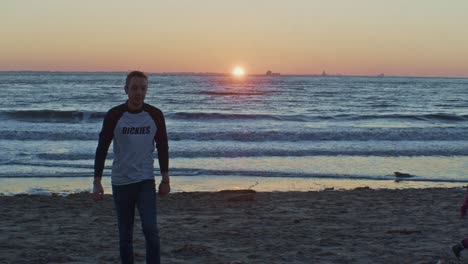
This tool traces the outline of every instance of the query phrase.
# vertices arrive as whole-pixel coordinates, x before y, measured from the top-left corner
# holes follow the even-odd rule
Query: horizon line
[[[246,74],[245,76],[260,77],[270,77],[274,78],[283,77],[359,77],[396,78],[445,78],[464,79],[468,78],[468,76],[429,76],[407,75],[386,75],[383,73],[375,75],[346,74],[335,73],[325,74],[311,73],[297,74],[293,73],[289,73],[274,75],[270,76],[264,73],[254,73],[250,74]],[[53,70],[0,70],[0,73],[68,73],[98,73],[125,74],[134,70],[120,71],[79,71],[71,70],[73,71]],[[191,76],[232,76],[232,73],[208,72],[158,72],[142,71],[149,75],[177,75],[184,76],[182,75]]]

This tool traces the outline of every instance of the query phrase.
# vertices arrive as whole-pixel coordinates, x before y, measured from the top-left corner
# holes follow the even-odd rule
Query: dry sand
[[[370,263],[456,263],[448,247],[468,235],[468,219],[461,219],[457,211],[464,198],[464,189],[427,189],[381,190],[361,189],[343,191],[260,193],[176,193],[159,200],[158,204],[163,263]],[[104,201],[94,203],[89,193],[79,193],[67,197],[19,195],[11,197],[0,195],[0,263],[119,263],[118,243],[115,213],[111,196],[106,196]],[[136,220],[134,242],[137,263],[144,263],[144,241],[138,216]],[[468,263],[468,250],[463,254],[464,263]]]

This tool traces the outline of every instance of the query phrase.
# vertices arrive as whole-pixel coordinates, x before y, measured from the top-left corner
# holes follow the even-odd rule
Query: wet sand
[[[295,192],[192,192],[172,194],[158,201],[158,215],[163,263],[399,263],[457,263],[449,250],[450,246],[468,235],[468,219],[460,219],[458,209],[466,192],[463,188],[434,189],[376,190],[361,188],[347,191]],[[94,202],[89,193],[78,193],[66,197],[29,195],[0,196],[0,263],[119,263],[117,229],[112,197],[107,194],[104,201]],[[145,263],[145,250],[139,217],[136,217],[134,242],[136,263]],[[468,250],[462,254],[462,263],[468,263]]]

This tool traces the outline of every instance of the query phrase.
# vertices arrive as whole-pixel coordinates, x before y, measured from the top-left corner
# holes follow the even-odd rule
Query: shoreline
[[[270,177],[226,176],[215,177],[213,176],[199,176],[193,177],[176,176],[171,177],[172,193],[191,192],[216,192],[225,189],[254,189],[260,192],[280,192],[299,191],[303,192],[314,191],[319,191],[332,189],[337,190],[352,190],[358,188],[368,187],[371,189],[390,189],[388,190],[415,188],[419,189],[436,188],[463,188],[468,183],[458,182],[440,182],[403,180],[398,182],[394,180],[358,180],[315,178]],[[0,195],[31,194],[36,194],[49,196],[55,193],[62,195],[66,195],[83,192],[87,192],[91,191],[92,185],[92,177],[77,177],[75,178],[0,178]],[[105,194],[111,194],[112,190],[110,181],[110,177],[103,177],[103,183]],[[160,177],[155,177],[156,182],[160,181]]]
[[[382,263],[437,263],[440,259],[444,263],[457,263],[448,248],[468,235],[468,219],[460,219],[458,210],[467,191],[461,188],[399,189],[381,189],[359,188],[352,190],[316,191],[302,192],[178,192],[158,200],[158,217],[161,239],[162,259],[164,263]],[[89,193],[79,193],[66,196],[17,195],[13,196],[0,196],[1,213],[0,253],[5,262],[44,263],[114,263],[119,261],[116,220],[111,195],[106,195],[103,202],[94,202]],[[144,263],[144,242],[138,214],[136,214],[134,243],[136,263]],[[468,263],[468,252],[462,252],[462,263]]]

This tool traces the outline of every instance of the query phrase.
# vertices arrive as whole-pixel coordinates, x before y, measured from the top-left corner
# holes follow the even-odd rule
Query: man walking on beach
[[[110,109],[104,119],[102,130],[99,135],[99,143],[96,151],[95,164],[94,186],[93,191],[95,200],[102,200],[104,192],[101,182],[105,161],[110,144],[113,140],[113,147],[114,157],[111,178],[112,188],[118,223],[120,247],[120,254],[122,263],[133,263],[133,227],[135,208],[137,206],[141,219],[142,227],[146,242],[146,263],[160,263],[160,250],[159,233],[157,225],[156,195],[154,175],[153,158],[154,149],[156,144],[160,169],[162,180],[159,186],[159,195],[164,196],[170,192],[168,168],[169,159],[167,134],[164,116],[161,110],[144,102],[148,86],[148,77],[141,71],[132,71],[127,75],[125,87],[125,91],[128,96],[127,102]]]

